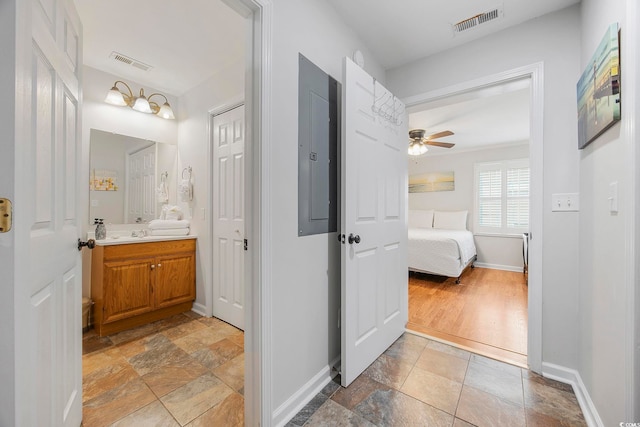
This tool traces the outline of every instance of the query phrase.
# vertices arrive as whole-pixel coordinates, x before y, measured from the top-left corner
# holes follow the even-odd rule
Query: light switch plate
[[[552,212],[560,212],[562,211],[567,212],[575,212],[579,211],[579,193],[556,193],[552,195]]]

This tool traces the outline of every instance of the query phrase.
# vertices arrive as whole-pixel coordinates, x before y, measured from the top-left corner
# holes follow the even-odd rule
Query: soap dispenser
[[[95,235],[95,239],[98,240],[102,240],[106,239],[106,228],[104,224],[103,219],[95,218],[94,223],[96,226]]]

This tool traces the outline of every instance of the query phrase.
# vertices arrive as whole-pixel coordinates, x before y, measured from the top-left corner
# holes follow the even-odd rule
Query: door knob
[[[359,244],[361,240],[360,236],[359,235],[355,235],[352,233],[349,234],[348,240],[349,244],[353,244],[354,242],[357,244]]]
[[[86,241],[82,241],[79,237],[77,246],[79,251],[85,246],[89,249],[93,249],[94,248],[96,244],[94,239],[89,239]]]

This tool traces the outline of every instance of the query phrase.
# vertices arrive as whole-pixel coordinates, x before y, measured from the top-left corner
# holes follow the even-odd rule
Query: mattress
[[[408,264],[410,270],[427,272],[450,277],[458,277],[470,261],[477,254],[472,232],[465,230],[450,230],[427,228],[409,228],[408,233]]]

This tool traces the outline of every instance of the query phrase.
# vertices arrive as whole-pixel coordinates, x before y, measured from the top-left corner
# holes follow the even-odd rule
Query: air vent
[[[148,71],[154,67],[117,52],[113,51],[109,57],[114,60],[119,62],[139,69],[144,71]]]
[[[478,14],[474,16],[461,21],[452,25],[452,27],[454,34],[463,32],[474,28],[478,26],[497,19],[503,17],[503,11],[502,7],[499,7],[484,13]]]

